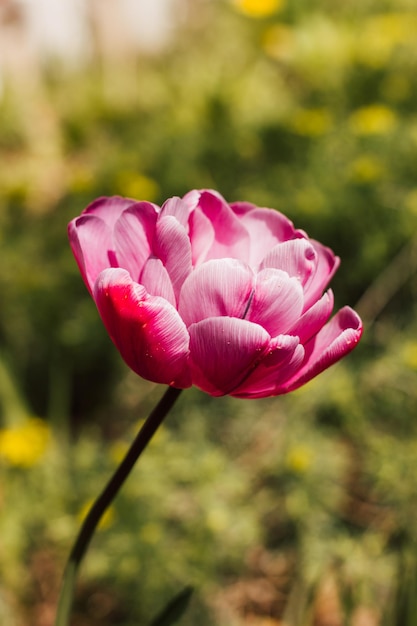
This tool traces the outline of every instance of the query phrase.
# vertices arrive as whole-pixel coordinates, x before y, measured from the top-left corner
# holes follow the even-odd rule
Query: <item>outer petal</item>
[[[250,236],[250,251],[249,264],[254,268],[258,267],[267,252],[273,248],[276,244],[299,237],[301,233],[295,230],[293,223],[283,214],[275,210],[267,208],[259,208],[252,204],[244,202],[235,202],[230,205],[234,212],[245,226]]]
[[[340,258],[336,256],[331,249],[314,240],[310,240],[317,254],[316,266],[314,271],[305,286],[305,311],[321,296],[337,270],[340,264]]]
[[[206,319],[190,326],[190,351],[193,383],[205,391],[215,396],[224,395],[232,392],[256,365],[263,355],[270,342],[270,336],[264,329],[257,325],[243,320],[227,317]]]
[[[231,395],[243,398],[259,398],[277,395],[283,393],[282,388],[283,383],[293,376],[303,362],[304,354],[304,348],[299,342],[298,338],[286,335],[282,335],[271,340],[268,349],[260,362],[253,371],[241,385],[233,391]]]
[[[363,328],[361,320],[357,314],[349,307],[343,307],[318,334],[305,345],[306,355],[303,365],[299,370],[296,375],[285,384],[285,392],[291,391],[299,387],[307,382],[349,353],[356,345],[361,337]]]
[[[122,215],[124,211],[136,205],[135,201],[116,196],[99,198],[87,207],[81,216],[71,221],[68,227],[68,231],[71,247],[84,280],[90,292],[99,273],[107,267],[116,267],[120,265],[116,257],[113,233],[116,223]],[[157,209],[156,205],[150,205],[156,213]]]
[[[210,317],[225,316],[243,318],[253,288],[254,278],[253,272],[249,267],[234,259],[216,259],[205,263],[192,272],[184,284],[180,296],[178,311],[187,326],[194,323]]]
[[[74,255],[85,283],[91,294],[97,277],[102,270],[110,266],[115,264],[111,229],[104,221],[94,215],[85,214],[70,222],[68,229],[70,244]]]
[[[191,380],[188,368],[189,336],[186,327],[175,309],[165,299],[148,295],[144,287],[132,281],[127,271],[122,269],[107,269],[101,273],[94,288],[94,296],[98,309],[111,338],[129,367],[142,377],[155,382],[167,384],[179,388],[190,387]]]
[[[290,278],[286,272],[280,270],[267,268],[257,274],[255,288],[245,319],[259,324],[267,330],[272,337],[287,333],[288,329],[296,323],[302,311],[304,302],[302,285],[295,277]]]
[[[132,205],[122,213],[114,226],[114,244],[118,266],[128,270],[133,280],[137,281],[144,265],[151,253],[154,233],[157,215],[154,205],[147,202],[140,202]]]
[[[112,196],[110,197],[100,197],[88,205],[82,214],[85,215],[94,215],[102,220],[112,229],[123,211],[136,203],[137,201],[119,196]]]
[[[298,238],[278,244],[263,258],[260,268],[274,268],[286,271],[289,275],[299,279],[302,285],[305,285],[316,268],[316,262],[317,256],[313,246],[306,238]]]

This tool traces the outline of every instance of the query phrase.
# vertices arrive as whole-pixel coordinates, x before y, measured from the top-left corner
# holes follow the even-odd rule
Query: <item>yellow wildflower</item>
[[[375,104],[359,108],[351,114],[349,121],[350,126],[355,135],[381,135],[390,133],[394,128],[397,121],[397,117],[394,111],[388,107],[380,104]]]
[[[262,42],[262,46],[266,54],[277,61],[289,61],[294,56],[295,50],[295,42],[294,31],[289,26],[282,24],[276,24],[268,28],[267,28],[263,36]]]
[[[415,45],[415,35],[417,28],[417,14],[405,12],[403,13],[388,13],[372,16],[362,24],[356,48],[356,56],[359,61],[366,65],[377,68],[385,66],[397,46],[402,45]]]
[[[312,456],[311,451],[308,447],[301,445],[296,445],[290,449],[287,455],[286,462],[288,468],[295,473],[302,474],[306,472],[311,465],[312,460]]]
[[[156,181],[149,177],[132,171],[124,170],[118,176],[116,182],[116,188],[118,192],[127,197],[134,198],[145,198],[150,201],[154,201],[157,197],[159,193],[159,187]]]
[[[241,12],[250,17],[257,18],[267,17],[273,14],[279,10],[284,6],[284,0],[232,0],[235,7]]]
[[[29,418],[22,423],[0,431],[0,458],[3,458],[10,466],[29,468],[38,462],[44,455],[50,439],[50,430],[47,424],[42,420],[38,418]]]
[[[371,183],[379,179],[383,176],[385,169],[383,165],[379,159],[371,155],[361,155],[352,162],[350,170],[351,177],[355,182],[364,183]]]
[[[417,370],[417,341],[412,341],[408,341],[402,346],[401,355],[403,363],[409,368]]]
[[[412,213],[417,215],[417,188],[415,188],[408,192],[408,193],[405,198],[405,207]]]
[[[301,109],[294,113],[289,122],[290,129],[298,134],[306,136],[316,137],[326,133],[332,128],[332,119],[329,111],[323,108],[313,108],[309,109]]]

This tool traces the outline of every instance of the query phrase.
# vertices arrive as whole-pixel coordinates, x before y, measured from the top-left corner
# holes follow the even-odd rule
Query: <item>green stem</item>
[[[156,406],[150,414],[137,435],[126,455],[105,487],[92,506],[81,527],[68,559],[64,573],[56,618],[55,626],[68,626],[73,599],[75,583],[78,569],[98,524],[102,516],[117,494],[139,457],[166,416],[181,392],[180,389],[169,387]]]

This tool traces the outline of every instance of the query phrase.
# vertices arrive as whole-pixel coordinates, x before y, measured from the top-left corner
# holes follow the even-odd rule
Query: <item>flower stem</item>
[[[150,441],[156,431],[181,393],[180,389],[169,387],[148,417],[140,430],[124,458],[107,484],[92,506],[81,527],[71,551],[65,568],[56,617],[55,626],[68,626],[73,599],[76,577],[78,569],[98,524],[102,516],[113,500],[140,456]]]

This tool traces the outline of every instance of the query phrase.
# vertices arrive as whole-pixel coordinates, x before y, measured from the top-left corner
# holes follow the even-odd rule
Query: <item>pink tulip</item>
[[[333,307],[333,291],[323,292],[341,262],[330,249],[311,239],[277,211],[242,202],[228,204],[216,191],[191,191],[182,198],[170,198],[162,207],[119,197],[99,198],[69,224],[69,236],[74,256],[111,338],[127,364],[142,378],[180,388],[195,385],[213,396],[230,395],[243,398],[259,398],[286,393],[299,387],[350,352],[358,342],[362,333],[362,321],[350,307],[344,307],[329,321]]]

